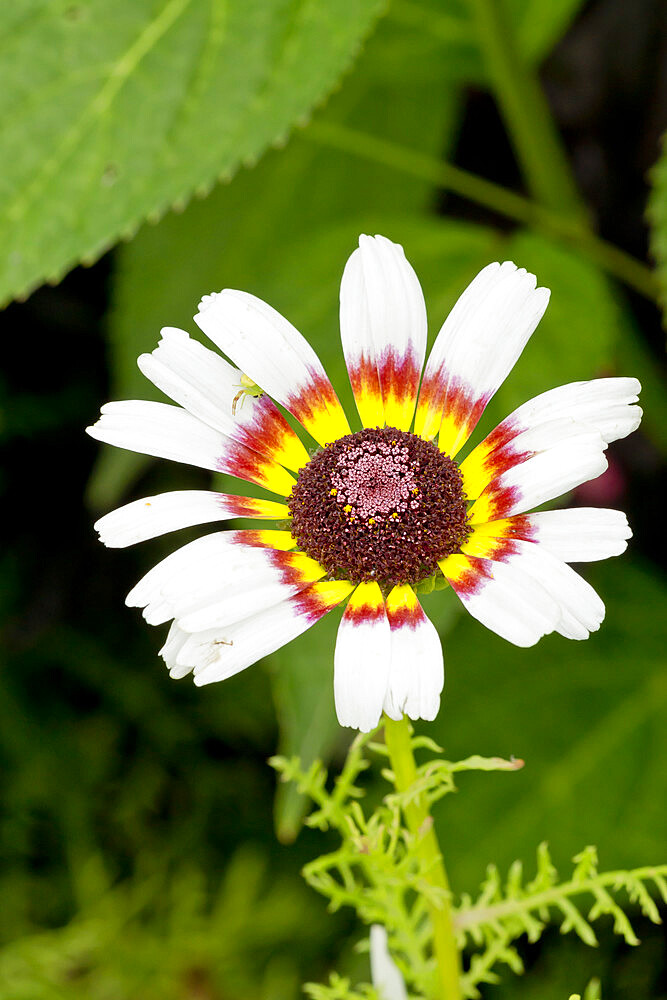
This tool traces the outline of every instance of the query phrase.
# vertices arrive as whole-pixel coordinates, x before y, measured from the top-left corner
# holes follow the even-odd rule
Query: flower
[[[388,947],[387,931],[381,924],[372,924],[370,931],[370,955],[372,983],[382,1000],[407,1000],[408,996],[402,974],[391,957]]]
[[[128,595],[127,604],[142,607],[149,624],[173,622],[161,654],[174,678],[192,673],[198,686],[232,676],[296,637],[345,600],[333,661],[335,703],[340,724],[369,731],[384,711],[392,718],[435,718],[445,675],[439,636],[421,608],[414,586],[426,579],[449,583],[472,616],[512,643],[528,647],[550,632],[581,640],[602,623],[605,607],[593,588],[566,564],[621,554],[631,533],[621,511],[584,508],[527,512],[601,474],[607,467],[606,444],[635,430],[641,419],[634,378],[607,378],[555,387],[519,407],[461,461],[458,457],[492,396],[510,372],[547,307],[550,292],[511,262],[487,265],[462,294],[438,334],[421,378],[426,350],[427,318],[420,284],[401,247],[380,236],[362,236],[344,270],[340,295],[341,342],[362,427],[354,433],[315,351],[286,319],[254,295],[229,289],[203,297],[194,321],[237,368],[178,329],[164,328],[158,348],[138,359],[139,368],[178,406],[146,401],[111,402],[88,433],[113,445],[230,474],[263,487],[281,500],[187,490],[134,501],[100,519],[95,526],[106,546],[121,547],[180,528],[238,517],[278,520],[279,527],[212,532],[182,547],[151,569]],[[319,446],[312,456],[273,400],[294,417]]]

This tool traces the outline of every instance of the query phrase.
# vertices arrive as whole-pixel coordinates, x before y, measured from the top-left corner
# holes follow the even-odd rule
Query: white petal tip
[[[112,549],[119,549],[127,547],[132,543],[130,542],[125,542],[113,537],[108,536],[102,531],[98,530],[98,540],[106,547]]]
[[[219,293],[210,293],[204,295],[201,299],[198,304],[198,313],[202,313],[212,306],[216,299]]]
[[[350,728],[366,734],[372,731],[379,725],[380,719],[380,713],[378,713],[371,718],[367,716],[364,718],[354,718],[350,716],[344,716],[337,710],[337,716],[339,724],[345,728]]]
[[[208,675],[202,675],[195,672],[193,677],[194,685],[197,687],[202,687],[214,682],[218,679],[216,676]]]
[[[531,636],[531,638],[503,636],[508,641],[519,648],[530,648],[536,645],[545,635],[541,635],[539,636]]]
[[[178,339],[182,340],[186,340],[190,339],[187,332],[179,328],[169,326],[161,327],[160,334],[161,340],[174,340]]]
[[[424,721],[434,721],[438,714],[440,706],[440,698],[437,699],[437,704],[425,706],[423,705],[417,710],[412,711],[408,710],[406,714],[413,721],[423,720]]]

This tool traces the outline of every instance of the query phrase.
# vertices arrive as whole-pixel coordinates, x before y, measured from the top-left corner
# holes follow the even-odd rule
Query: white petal
[[[389,717],[399,721],[404,714],[414,720],[418,719],[433,720],[438,713],[444,681],[444,668],[442,646],[436,629],[426,616],[411,588],[406,586],[393,588],[387,599],[387,614],[391,631],[391,654],[389,678],[383,709]]]
[[[163,582],[158,599],[147,605],[144,614],[150,624],[157,624],[171,617],[177,618],[184,630],[189,632],[200,631],[246,617],[258,610],[264,605],[254,606],[255,594],[264,593],[270,586],[279,584],[280,578],[271,565],[271,552],[242,545],[220,543],[218,552],[182,568]],[[245,615],[240,612],[246,605],[248,609]],[[279,597],[271,603],[278,603]]]
[[[225,451],[225,437],[180,407],[144,400],[110,402],[101,407],[101,416],[97,423],[86,430],[90,435],[100,441],[140,453],[181,462],[211,470],[217,471]]]
[[[131,607],[144,607],[160,597],[161,589],[169,580],[178,578],[182,570],[196,567],[200,561],[204,561],[208,558],[215,558],[223,547],[222,539],[227,536],[227,532],[218,532],[197,538],[171,553],[149,570],[127,595],[126,604]]]
[[[157,348],[150,354],[144,354],[139,357],[137,364],[144,375],[171,398],[204,422],[227,435],[235,431],[235,422],[232,413],[232,402],[239,389],[240,371],[232,366],[220,356],[189,337],[186,331],[168,327],[161,330],[161,339]]]
[[[142,578],[129,593],[125,601],[128,606],[151,608],[155,614],[157,608],[166,603],[163,617],[153,623],[157,624],[174,616],[170,612],[180,600],[192,600],[196,598],[197,588],[202,591],[211,577],[216,580],[242,572],[244,566],[249,564],[256,545],[261,552],[263,539],[267,547],[289,550],[295,543],[288,532],[274,531],[239,531],[218,532],[203,536],[181,547],[163,559]]]
[[[276,463],[217,431],[180,407],[151,401],[135,400],[106,403],[101,409],[101,418],[86,432],[100,441],[137,452],[201,467],[213,471],[225,472],[243,479],[257,483],[275,492],[288,495],[294,484],[294,479]]]
[[[195,320],[199,326],[221,350],[231,358],[245,374],[296,417],[322,445],[350,431],[339,402],[316,354],[299,332],[273,308],[249,293],[226,289],[219,293],[206,296],[202,299]]]
[[[525,647],[533,646],[541,637],[555,630],[561,618],[561,609],[557,603],[516,561],[502,562],[466,556],[452,556],[440,563],[442,571],[471,615],[487,627],[515,645]]]
[[[340,724],[368,732],[378,724],[388,683],[391,648],[390,631],[382,595],[377,583],[360,583],[349,601],[338,630],[334,660],[334,688],[336,711]]]
[[[604,618],[605,610],[604,605],[594,589],[570,567],[537,543],[517,540],[514,544],[517,554],[510,557],[511,561],[526,573],[554,599],[559,606],[561,614],[556,630],[567,637],[577,639],[587,639],[590,632],[598,630]]]
[[[526,515],[526,519],[531,530],[530,537],[555,556],[566,562],[579,562],[599,560],[621,554],[627,547],[627,540],[633,535],[624,512],[609,509],[591,508],[571,508],[571,509],[540,512]]]
[[[271,400],[266,395],[255,399],[242,390],[240,381],[242,372],[177,328],[164,328],[161,332],[162,339],[152,354],[142,354],[138,360],[138,367],[158,388],[206,424],[248,447],[297,469],[308,460],[308,454]],[[296,458],[296,464],[290,464],[289,458]]]
[[[303,589],[325,574],[323,568],[306,580],[284,568],[278,560],[284,553],[241,546],[235,546],[228,549],[222,560],[210,561],[192,569],[184,571],[161,587],[160,597],[146,606],[144,616],[149,624],[156,625],[175,617],[185,632],[197,632],[212,628],[218,628],[246,618],[287,598]]]
[[[556,419],[540,422],[523,430],[508,438],[502,424],[462,462],[460,467],[464,482],[464,490],[469,500],[477,498],[487,490],[492,494],[496,491],[498,484],[509,470],[557,446],[564,448],[567,441],[587,433],[599,433],[593,428],[566,415]],[[496,447],[492,446],[494,439],[504,441]],[[606,446],[601,436],[600,443],[603,450]]]
[[[635,378],[610,378],[565,385],[549,391],[524,404],[502,422],[467,457],[461,465],[466,495],[471,499],[478,497],[492,479],[513,465],[521,463],[537,451],[542,451],[558,441],[559,435],[563,441],[586,428],[599,432],[605,445],[634,431],[641,421],[642,411],[635,404],[641,386]]]
[[[538,423],[525,429],[514,438],[511,443],[511,450],[507,455],[505,448],[496,449],[489,457],[489,463],[502,451],[503,457],[497,460],[503,470],[514,465],[519,464],[536,454],[565,443],[571,438],[586,433],[598,433],[594,428],[571,417],[565,415],[559,418]]]
[[[605,444],[599,433],[582,426],[568,438],[518,464],[512,466],[493,480],[473,505],[470,512],[470,520],[473,524],[521,513],[559,496],[589,480],[595,479],[605,471],[608,464],[604,452]]]
[[[163,658],[171,676],[174,679],[179,679],[190,673],[192,668],[188,666],[183,667],[177,663],[177,657],[189,637],[189,635],[180,629],[176,623],[172,623],[166,641],[159,654]]]
[[[358,247],[349,258],[343,276],[340,293],[340,321],[343,350],[357,406],[364,426],[381,426],[385,423],[407,431],[411,423],[426,347],[427,327],[426,310],[421,286],[401,247],[381,236],[371,237],[361,235]]]
[[[220,627],[239,621],[299,593],[326,575],[326,570],[303,553],[282,552],[268,549],[251,549],[243,553],[243,563],[232,573],[220,570],[205,593],[200,583],[196,591],[182,589],[179,597],[174,598],[174,614],[183,630],[192,633]]]
[[[431,438],[438,430],[442,416],[448,454],[455,453],[474,428],[484,408],[513,367],[547,307],[550,291],[536,287],[535,276],[509,262],[491,264],[484,268],[462,294],[441,328],[426,365],[415,425],[415,432]]]
[[[515,433],[545,422],[566,417],[597,429],[606,443],[622,438],[635,431],[641,422],[642,410],[636,405],[641,387],[636,378],[618,377],[579,382],[563,385],[543,393],[522,405],[505,420],[499,427]]]
[[[373,924],[370,931],[370,958],[372,983],[382,1000],[408,1000],[408,996],[402,975],[390,955],[388,948],[386,930],[382,925]]]
[[[136,500],[121,507],[100,518],[95,525],[101,540],[107,547],[125,547],[182,528],[237,517],[274,517],[279,518],[287,516],[287,508],[283,505],[267,501],[257,501],[252,498],[238,497],[210,491],[189,490],[171,492]]]
[[[227,678],[239,672],[298,636],[326,614],[350,593],[353,586],[342,581],[318,583],[300,594],[251,617],[222,629],[215,629],[191,635],[178,653],[177,664],[192,665],[195,683],[199,686]]]
[[[178,656],[179,662],[192,664],[195,685],[200,686],[226,679],[238,673],[295,638],[313,624],[307,617],[301,616],[291,603],[283,602],[262,612],[223,628],[211,629],[190,635]]]

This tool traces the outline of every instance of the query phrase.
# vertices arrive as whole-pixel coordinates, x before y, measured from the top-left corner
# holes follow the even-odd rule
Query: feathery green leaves
[[[362,804],[368,782],[363,777],[370,765],[369,753],[385,758],[386,746],[373,741],[374,733],[355,738],[341,773],[333,781],[319,760],[305,770],[297,758],[275,757],[270,762],[285,781],[292,782],[316,806],[306,819],[306,825],[324,831],[333,829],[340,835],[339,847],[304,866],[303,875],[309,885],[328,899],[331,911],[350,905],[364,924],[381,923],[387,928],[392,954],[415,996],[428,996],[433,967],[432,944],[428,905],[437,905],[442,891],[430,884],[416,837],[403,826],[403,810],[417,795],[431,804],[454,790],[454,775],[466,771],[519,770],[524,762],[476,756],[457,762],[443,760],[440,747],[427,737],[412,736],[413,751],[427,752],[430,758],[418,766],[416,783],[406,792],[390,791],[365,809]],[[632,907],[657,924],[661,920],[653,893],[667,902],[667,864],[628,871],[599,872],[596,848],[588,846],[574,858],[574,867],[567,881],[560,880],[546,843],[538,847],[535,876],[526,881],[521,862],[512,864],[504,881],[492,864],[476,898],[464,894],[454,909],[454,923],[459,945],[471,955],[462,979],[463,994],[472,1000],[481,996],[479,986],[500,981],[497,967],[504,965],[519,975],[524,969],[515,945],[518,939],[538,940],[549,923],[558,923],[562,933],[574,932],[587,946],[598,944],[593,923],[606,915],[612,919],[614,931],[630,945],[639,943],[626,910]],[[312,1000],[347,1000],[370,994],[351,991],[348,981],[334,976],[328,986],[308,985]],[[393,772],[383,767],[382,776],[393,786]]]
[[[649,890],[650,884],[667,903],[667,865],[640,868],[633,871],[599,872],[596,847],[588,846],[573,859],[575,867],[569,879],[561,883],[547,846],[544,842],[538,847],[536,873],[530,881],[524,882],[522,863],[516,862],[510,867],[504,884],[496,867],[491,864],[476,901],[464,895],[455,913],[455,925],[460,935],[460,945],[475,948],[464,982],[467,997],[477,997],[479,984],[497,982],[499,978],[492,968],[499,963],[506,963],[516,972],[522,972],[522,962],[512,943],[524,935],[532,942],[538,940],[548,923],[558,922],[562,933],[574,932],[590,947],[598,944],[592,923],[606,915],[612,917],[614,931],[632,946],[639,943],[630,921],[616,894],[625,893],[628,901],[654,923],[661,923],[657,905]]]

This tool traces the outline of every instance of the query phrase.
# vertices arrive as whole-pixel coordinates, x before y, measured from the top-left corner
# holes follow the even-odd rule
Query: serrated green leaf
[[[230,176],[240,165],[255,162],[270,143],[280,139],[326,95],[347,68],[383,7],[380,0],[342,0],[334,5],[312,0],[215,0],[205,4],[184,0],[143,0],[110,6],[102,0],[81,2],[34,0],[27,5],[2,5],[0,32],[3,42],[3,67],[0,91],[0,149],[4,168],[0,180],[0,239],[9,250],[0,269],[0,302],[25,294],[42,281],[57,279],[76,262],[93,260],[122,236],[132,235],[146,218],[158,218],[172,206],[183,206],[195,192],[207,191],[222,176]]]

